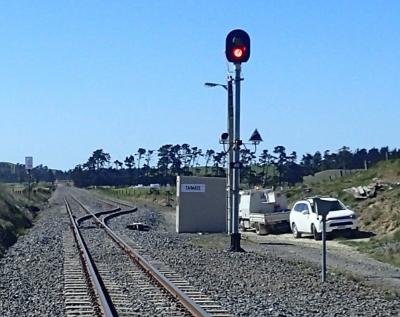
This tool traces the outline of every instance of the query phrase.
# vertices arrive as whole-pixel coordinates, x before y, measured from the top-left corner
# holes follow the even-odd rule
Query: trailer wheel
[[[298,230],[295,223],[292,223],[292,232],[295,239],[299,238],[301,237],[301,233]]]

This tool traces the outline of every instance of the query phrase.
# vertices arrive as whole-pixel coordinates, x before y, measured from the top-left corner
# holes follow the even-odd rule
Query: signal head
[[[226,40],[226,51],[225,51],[228,61],[235,63],[247,62],[250,56],[250,37],[245,31],[238,29],[232,31],[227,35]]]

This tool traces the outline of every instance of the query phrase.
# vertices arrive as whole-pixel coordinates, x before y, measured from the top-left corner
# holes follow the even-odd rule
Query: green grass
[[[395,266],[400,267],[400,228],[393,233],[380,237],[374,237],[367,241],[356,242],[352,241],[343,241],[342,243],[356,247],[360,252],[366,253],[370,255],[377,260],[383,262],[389,263]]]
[[[33,223],[33,219],[36,214],[35,212],[31,212],[28,210],[33,210],[37,208],[37,206],[44,202],[49,198],[51,191],[46,190],[47,187],[35,187],[38,188],[43,188],[43,191],[37,190],[36,193],[32,193],[31,200],[28,200],[26,189],[19,193],[14,192],[12,184],[0,184],[0,256],[4,253],[5,249],[17,241],[18,236],[25,234],[27,228],[31,227]],[[19,183],[18,186],[22,186]]]
[[[305,184],[309,184],[311,185],[315,183],[319,183],[324,181],[325,180],[333,180],[342,177],[341,175],[346,176],[352,175],[352,174],[360,172],[362,170],[349,170],[334,169],[330,170],[326,170],[316,173],[313,175],[304,176],[303,180]]]
[[[176,194],[176,189],[175,187],[154,189],[155,188],[129,188],[125,187],[121,188],[107,188],[97,187],[96,190],[99,194],[108,196],[114,198],[123,200],[130,201],[154,202],[161,205],[167,205],[169,195],[169,204],[174,205]]]

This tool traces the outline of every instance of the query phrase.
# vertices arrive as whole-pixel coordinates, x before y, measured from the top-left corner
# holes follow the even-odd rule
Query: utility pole
[[[224,144],[224,151],[225,149],[225,144],[228,144],[227,155],[228,153],[228,166],[226,172],[227,177],[226,196],[226,207],[227,205],[226,214],[226,229],[229,235],[232,233],[232,207],[233,205],[232,200],[233,195],[232,191],[233,187],[233,174],[231,166],[233,162],[234,131],[234,111],[233,88],[233,83],[234,79],[230,76],[227,76],[227,85],[208,82],[205,83],[205,86],[210,87],[214,87],[219,86],[224,88],[227,92],[227,132],[221,133],[220,143]]]

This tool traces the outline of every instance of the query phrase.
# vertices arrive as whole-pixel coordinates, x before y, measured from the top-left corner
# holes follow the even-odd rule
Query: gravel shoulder
[[[62,200],[64,188],[59,186],[49,201],[49,207],[40,211],[34,222],[34,226],[18,239],[16,243],[7,250],[4,256],[0,261],[0,316],[8,317],[23,316],[63,316],[64,305],[63,294],[63,251],[62,231],[69,228],[64,205]]]

